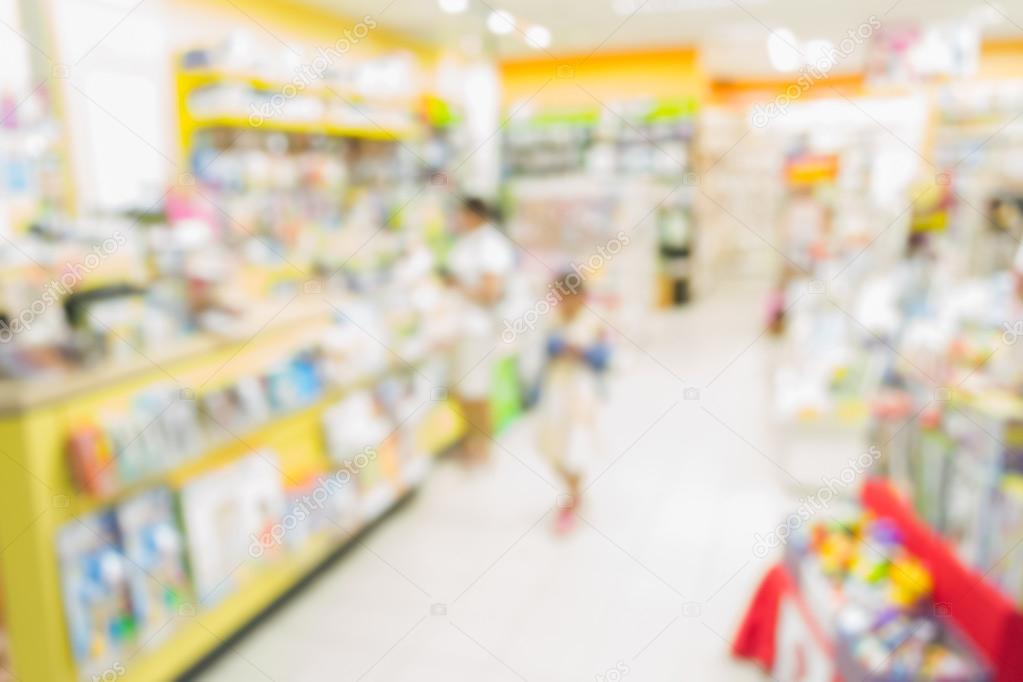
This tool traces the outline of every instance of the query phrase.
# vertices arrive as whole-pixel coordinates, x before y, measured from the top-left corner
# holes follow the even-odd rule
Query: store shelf
[[[879,516],[893,520],[903,532],[906,547],[924,562],[933,576],[935,603],[948,613],[989,659],[997,673],[998,682],[1017,682],[1023,669],[1023,614],[981,573],[964,565],[949,545],[914,512],[887,480],[875,479],[866,482],[861,496],[864,506]]]
[[[284,597],[298,588],[319,569],[340,555],[362,535],[369,531],[414,492],[415,487],[393,492],[382,508],[346,538],[333,541],[322,536],[313,540],[307,548],[296,554],[285,557],[267,567],[216,606],[191,615],[187,608],[178,616],[179,628],[155,650],[138,654],[123,664],[127,671],[123,679],[127,682],[161,682],[173,680],[202,663],[205,658],[226,647],[229,641],[271,608],[279,605]]]
[[[221,128],[259,130],[297,134],[321,135],[359,139],[390,141],[409,139],[413,131],[405,129],[390,129],[374,126],[345,126],[323,121],[286,121],[270,118],[261,118],[258,123],[245,116],[222,115],[224,116],[198,116],[192,119],[192,126],[197,129]]]
[[[323,306],[298,303],[265,326],[227,337],[204,334],[165,356],[151,355],[149,361],[113,363],[48,384],[10,383],[0,423],[0,491],[6,512],[0,516],[0,543],[5,549],[1,567],[3,584],[19,586],[6,594],[6,612],[17,679],[63,682],[79,679],[68,644],[55,539],[63,524],[157,486],[179,487],[264,447],[279,453],[282,476],[298,480],[332,466],[323,442],[322,415],[338,399],[409,367],[402,362],[344,386],[330,388],[312,404],[242,431],[168,470],[131,484],[111,495],[97,499],[82,495],[70,481],[65,445],[69,426],[107,404],[116,404],[151,386],[167,383],[170,375],[184,384],[212,388],[251,372],[253,367],[269,367],[291,349],[301,349],[321,339],[331,318]],[[301,580],[340,546],[336,542],[312,547],[260,571],[236,593],[177,631],[154,651],[129,664],[122,658],[132,680],[172,680]],[[414,480],[422,480],[424,462],[416,461],[407,473],[411,480],[391,480],[396,490],[385,496],[373,496],[372,509],[363,510],[364,523],[389,509]],[[444,445],[435,433],[429,450],[416,443],[415,452],[435,452]],[[446,405],[438,403],[424,418],[436,419]]]
[[[112,385],[125,383],[153,373],[156,368],[178,365],[190,359],[213,355],[238,347],[239,340],[256,336],[269,336],[304,328],[312,341],[319,337],[315,322],[327,323],[333,311],[330,307],[315,298],[288,304],[281,308],[279,303],[271,303],[258,310],[250,311],[246,319],[240,321],[232,334],[198,333],[189,337],[176,340],[165,349],[145,349],[145,355],[136,352],[131,358],[106,361],[96,366],[55,377],[48,381],[0,380],[0,416],[71,401],[81,394],[99,390]],[[273,320],[268,326],[266,319]]]
[[[191,88],[230,83],[247,85],[253,89],[269,92],[281,92],[285,86],[295,87],[295,84],[258,75],[235,70],[205,67],[190,69],[182,69],[179,74],[182,81],[186,81]],[[308,85],[302,91],[311,94],[328,91],[324,86]],[[343,93],[340,88],[331,88],[340,95],[355,97],[354,93]]]
[[[292,412],[273,416],[268,421],[237,434],[232,434],[220,443],[210,445],[200,454],[168,470],[128,485],[108,496],[99,498],[75,495],[65,510],[57,510],[58,515],[65,520],[76,518],[119,503],[146,489],[159,485],[168,485],[174,489],[180,489],[189,481],[226,465],[247,455],[256,449],[272,441],[275,435],[283,433],[300,435],[301,431],[318,433],[323,412],[333,404],[353,392],[374,386],[388,376],[400,369],[396,367],[343,387],[329,389],[324,396],[311,405]]]
[[[179,71],[179,77],[190,89],[221,84],[237,84],[246,85],[256,90],[268,93],[282,93],[295,88],[304,94],[330,98],[350,100],[354,102],[370,101],[365,95],[340,84],[298,82],[296,78],[290,81],[269,78],[257,74],[227,69],[204,67],[203,68],[183,69]],[[372,102],[386,102],[411,106],[411,100],[406,97],[373,97]]]
[[[335,120],[321,119],[287,120],[278,115],[262,116],[259,112],[221,113],[211,114],[195,112],[191,109],[190,94],[200,89],[220,85],[241,85],[266,94],[282,95],[289,92],[320,99],[325,105],[340,101],[352,107],[365,106],[385,112],[378,115],[383,122],[386,112],[413,112],[416,108],[413,99],[401,97],[369,98],[341,87],[320,83],[301,83],[280,81],[262,76],[212,68],[178,69],[177,76],[178,102],[182,141],[186,155],[191,148],[193,132],[198,130],[221,129],[260,131],[382,141],[397,141],[412,138],[415,133],[412,127],[395,127],[376,123],[372,111],[364,116],[365,123],[343,124]]]

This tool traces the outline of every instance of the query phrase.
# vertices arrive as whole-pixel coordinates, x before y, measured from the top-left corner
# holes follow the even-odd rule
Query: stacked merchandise
[[[54,625],[65,625],[72,655],[21,664],[57,677],[104,678],[123,675],[131,658],[135,677],[173,668],[180,672],[210,650],[191,614],[233,630],[329,557],[424,478],[432,456],[460,437],[463,425],[439,388],[449,380],[444,358],[457,330],[457,306],[436,270],[447,244],[453,202],[445,175],[451,163],[455,116],[436,100],[423,113],[410,84],[418,79],[411,52],[347,55],[310,76],[274,45],[255,48],[232,44],[188,52],[179,63],[178,100],[184,154],[191,171],[175,178],[162,206],[139,213],[61,220],[56,148],[45,91],[0,91],[0,229],[7,244],[0,281],[0,373],[26,382],[11,382],[11,423],[34,421],[40,409],[66,422],[40,439],[17,427],[17,459],[28,473],[58,450],[67,466],[45,467],[48,483],[68,494],[59,516],[31,528],[37,540],[7,575],[49,574],[57,561],[64,614],[27,615],[26,603],[15,604],[20,626],[12,644],[15,661],[29,641],[52,641]],[[192,378],[202,366],[216,375],[230,363],[238,367],[193,392],[166,383],[148,367],[152,356]],[[32,382],[50,374],[69,381],[34,392]],[[11,666],[0,630],[0,679]],[[231,348],[236,352],[219,367],[205,366]],[[21,270],[14,253],[28,254],[35,263]],[[302,339],[281,347],[281,337]]]
[[[33,223],[60,215],[64,207],[64,197],[62,191],[62,163],[59,147],[58,125],[51,117],[47,90],[38,88],[31,91],[14,91],[0,88],[0,186],[0,233],[8,236],[21,233]]]
[[[892,414],[880,414],[874,425],[876,442],[887,444],[882,450],[883,473],[929,527],[944,538],[962,564],[977,571],[1002,592],[1008,601],[1023,609],[1023,566],[1016,548],[1023,538],[1021,484],[1023,480],[1023,403],[1018,396],[1023,377],[1023,358],[1019,355],[1017,327],[1010,321],[1019,318],[1020,304],[1011,276],[1004,272],[978,279],[956,280],[951,273],[955,264],[934,277],[919,314],[904,321],[886,383],[877,401],[900,402],[903,408]],[[944,240],[955,243],[959,238],[954,224]]]
[[[301,342],[291,351],[276,349],[261,370],[234,375],[195,394],[154,383],[127,397],[109,401],[72,420],[68,436],[68,459],[87,508],[103,503],[108,508],[68,522],[58,533],[57,550],[61,564],[67,623],[80,673],[97,674],[138,651],[157,649],[182,623],[176,617],[196,608],[211,609],[255,582],[266,567],[295,561],[342,543],[389,508],[425,475],[431,456],[458,437],[460,424],[435,388],[448,373],[441,360],[426,360],[451,339],[452,310],[427,256],[398,258],[387,277],[358,293],[327,288],[323,294],[338,301],[336,323],[327,327],[314,347]],[[235,441],[274,438],[262,428],[287,419],[295,453],[265,448],[240,459],[230,456]],[[304,438],[295,429],[316,430]]]
[[[721,273],[728,272],[761,278],[773,275],[776,266],[774,253],[764,249],[763,226],[774,225],[783,196],[783,187],[779,182],[783,140],[775,136],[752,134],[747,111],[723,106],[712,106],[701,111],[697,151],[700,191],[694,206],[701,229],[697,260],[698,278],[707,287],[717,286]]]
[[[362,513],[369,518],[374,518],[391,505],[399,489],[395,484],[400,481],[403,461],[410,453],[405,435],[385,410],[382,397],[389,382],[384,382],[376,392],[360,391],[347,397],[324,414],[324,425],[327,450],[332,461],[354,472],[359,495],[363,505]]]
[[[171,221],[183,223],[196,216],[204,216],[215,238],[229,250],[243,253],[242,271],[284,270],[293,282],[317,272],[333,272],[360,253],[359,248],[379,229],[389,227],[394,231],[403,226],[401,213],[414,197],[417,210],[428,203],[414,192],[425,182],[415,165],[415,153],[402,144],[327,138],[311,138],[246,132],[228,137],[224,132],[198,135],[193,161],[196,186],[178,196],[185,205],[178,207]],[[267,282],[271,294],[289,281]],[[426,198],[437,200],[432,193]]]
[[[0,61],[4,66],[4,77],[0,85],[0,341],[0,373],[26,371],[35,365],[52,366],[61,364],[61,358],[45,354],[33,354],[13,349],[10,342],[17,334],[29,338],[45,338],[53,327],[54,316],[32,312],[23,321],[18,314],[37,300],[55,277],[43,267],[59,263],[67,253],[59,253],[48,244],[48,232],[59,231],[71,199],[65,185],[65,165],[59,121],[56,117],[53,82],[35,72],[30,44],[13,37],[25,30],[19,11],[20,3],[8,2],[0,5],[0,24],[5,25],[12,38],[0,45]]]
[[[32,258],[28,267],[15,266],[0,277],[0,335],[4,340],[4,348],[0,350],[0,375],[22,378],[58,373],[102,355],[117,358],[132,344],[170,338],[171,312],[155,303],[137,286],[144,280],[141,242],[126,220],[91,219],[74,222],[64,220],[35,224],[31,230],[10,237],[6,243],[19,259]]]
[[[415,63],[405,54],[386,54],[360,59],[329,60],[320,54],[306,63],[289,54],[270,64],[264,51],[230,40],[223,44],[191,51],[182,57],[178,77],[182,142],[195,185],[179,188],[172,212],[168,210],[172,237],[198,225],[220,258],[199,258],[191,266],[199,278],[216,281],[224,268],[240,272],[253,289],[248,295],[289,294],[313,276],[343,272],[373,277],[389,265],[410,233],[434,247],[442,243],[446,225],[442,178],[451,157],[453,118],[441,102],[428,98],[416,100]],[[414,129],[426,134],[410,136]],[[298,68],[308,62],[315,68]]]
[[[56,539],[64,606],[72,653],[83,675],[99,674],[141,646],[163,634],[167,625],[179,614],[179,607],[190,599],[191,591],[186,575],[183,539],[180,532],[169,491],[158,487],[125,502],[115,510],[107,510],[69,523],[60,530]]]
[[[905,548],[898,525],[863,514],[840,521],[814,523],[807,531],[793,535],[787,547],[786,561],[813,617],[834,644],[836,673],[847,680],[940,680],[946,682],[983,682],[991,679],[983,658],[932,600],[932,577],[926,566]]]
[[[23,40],[14,40],[13,35],[0,49],[0,60],[4,65],[4,78],[0,86],[0,234],[6,240],[22,233],[32,225],[62,215],[66,207],[62,173],[64,169],[60,144],[59,125],[54,112],[52,83],[33,72],[30,44]],[[17,3],[4,3],[0,10],[0,21],[12,34],[19,35],[24,29]],[[23,266],[30,265],[4,249],[0,263],[5,269],[16,263]]]
[[[156,477],[202,455],[209,450],[236,437],[240,433],[312,404],[323,396],[327,388],[323,375],[321,355],[315,348],[298,352],[262,373],[244,376],[231,383],[196,396],[186,390],[163,386],[149,386],[125,402],[98,407],[94,418],[82,418],[70,428],[68,436],[68,460],[78,488],[92,497],[105,498],[133,485]]]
[[[793,457],[824,444],[814,442],[819,424],[848,438],[851,452],[858,451],[867,414],[866,400],[883,372],[883,321],[874,314],[872,278],[884,272],[900,253],[905,233],[904,205],[912,172],[893,177],[893,168],[912,169],[919,163],[916,158],[894,160],[888,130],[897,130],[901,139],[914,140],[920,116],[912,102],[902,100],[863,102],[856,105],[871,116],[850,117],[850,103],[824,100],[793,104],[783,117],[763,121],[743,107],[717,107],[703,117],[700,140],[702,163],[707,169],[701,176],[701,200],[697,205],[699,221],[715,228],[707,231],[709,258],[733,260],[760,279],[766,276],[775,279],[766,301],[765,328],[785,336],[772,369],[772,384],[783,449]],[[826,130],[816,124],[821,120],[834,121]]]
[[[982,276],[1010,267],[1023,231],[1020,224],[1020,197],[1023,192],[1023,167],[1019,162],[1023,141],[1023,127],[1016,118],[1023,98],[1023,80],[1000,80],[947,84],[940,89],[938,100],[939,118],[935,138],[935,161],[941,172],[938,176],[951,196],[951,235],[944,255],[957,276]]]
[[[1016,551],[1023,536],[1023,400],[999,390],[988,390],[981,394],[955,396],[940,409],[926,410],[916,419],[900,422],[906,435],[895,440],[886,448],[882,458],[882,472],[924,521],[948,543],[962,564],[975,570],[1001,591],[1010,602],[1023,610],[1023,554]]]
[[[123,360],[174,345],[199,330],[232,333],[246,315],[281,296],[275,310],[298,293],[318,293],[330,286],[358,292],[369,283],[392,278],[395,264],[424,247],[436,254],[446,248],[450,209],[446,183],[433,181],[448,169],[458,120],[440,100],[428,100],[421,109],[414,86],[415,65],[404,52],[333,61],[311,75],[275,44],[257,49],[241,34],[218,46],[190,51],[181,58],[178,87],[184,154],[192,171],[179,176],[157,212],[57,221],[56,198],[41,178],[60,175],[41,160],[29,170],[19,154],[3,155],[13,166],[3,175],[20,188],[17,196],[0,191],[0,210],[17,209],[19,217],[4,234],[11,245],[0,278],[0,336],[16,341],[0,350],[0,373],[21,378],[64,372],[108,359]],[[311,95],[327,106],[352,106],[364,120],[357,126],[311,120],[301,127],[288,122],[276,105],[292,105]],[[22,104],[3,121],[11,133],[0,140],[30,138],[32,149],[41,148],[35,115],[46,105],[44,89],[17,98]],[[190,107],[212,93],[242,85],[271,98],[270,105],[230,113]],[[18,198],[22,195],[36,202],[27,209]],[[425,134],[406,137],[414,127]]]
[[[282,129],[380,128],[387,130],[406,130],[412,123],[410,109],[401,102],[414,94],[415,62],[410,55],[398,52],[356,57],[350,54],[339,60],[328,59],[324,50],[314,45],[285,47],[246,33],[209,47],[193,49],[183,55],[182,63],[197,86],[190,91],[187,103],[190,116],[199,121],[208,121],[212,124],[228,123]],[[355,28],[368,35],[369,25],[360,23]]]
[[[157,648],[184,622],[179,617],[212,608],[253,583],[265,569],[344,542],[384,512],[425,473],[426,453],[417,450],[410,417],[422,406],[408,388],[415,381],[398,377],[384,381],[374,390],[358,390],[322,412],[322,437],[327,465],[304,470],[287,467],[274,450],[262,449],[188,480],[178,492],[158,485],[101,511],[71,521],[61,528],[57,538],[67,625],[76,663],[82,675],[95,674],[140,651]]]
[[[805,268],[811,256],[825,264],[824,271],[806,273],[806,278],[837,279],[828,285],[854,289],[864,273],[888,266],[904,243],[904,208],[921,159],[910,149],[892,143],[892,135],[919,149],[928,113],[914,97],[862,99],[853,105],[846,99],[817,99],[790,103],[787,109],[770,119],[762,108],[743,105],[710,107],[701,118],[699,146],[703,198],[697,208],[700,221],[714,226],[715,252],[721,257],[731,257],[758,275],[778,276],[788,259]],[[821,120],[830,121],[827,127],[819,126]]]
[[[789,463],[800,461],[787,469],[823,474],[859,451],[867,416],[866,397],[881,380],[883,359],[868,322],[861,322],[865,289],[850,283],[862,284],[861,273],[846,272],[845,265],[854,254],[855,240],[838,230],[839,216],[837,198],[850,173],[841,165],[847,155],[810,150],[798,143],[787,155],[780,170],[787,190],[778,232],[779,256],[777,282],[769,300],[766,327],[785,336],[777,348],[771,383],[782,453]],[[828,458],[818,456],[823,444],[828,443]],[[851,173],[862,182],[861,172]],[[817,480],[815,474],[801,480]]]
[[[287,507],[280,461],[273,451],[260,451],[191,481],[181,490],[179,501],[186,540],[191,580],[198,604],[205,607],[212,606],[243,587],[263,564],[283,555],[284,547],[280,546],[281,535],[275,531],[275,526],[283,522]]]
[[[892,271],[904,251],[911,220],[906,203],[919,158],[893,149],[882,128],[900,131],[908,141],[918,138],[924,112],[912,98],[866,101],[859,106],[886,125],[864,125],[864,121],[848,115],[848,103],[825,100],[793,106],[789,114],[752,135],[775,138],[776,172],[779,195],[771,245],[776,262],[776,283],[767,300],[765,327],[785,337],[774,364],[773,387],[784,456],[826,474],[860,451],[868,422],[868,401],[888,371],[899,318],[878,302],[885,298]],[[823,132],[813,122],[836,115],[836,125]],[[823,446],[829,454],[827,461],[818,454]]]
[[[826,423],[838,425],[852,425],[863,424],[867,415],[867,397],[880,381],[883,368],[883,355],[878,352],[880,344],[850,316],[857,314],[843,312],[843,303],[834,304],[822,294],[800,293],[786,311],[787,331],[782,351],[783,359],[775,371],[774,382],[776,416],[780,424],[789,425]]]
[[[680,178],[692,169],[691,146],[694,134],[695,99],[673,101],[613,103],[599,110],[564,113],[552,112],[513,122],[504,137],[505,174],[512,178],[556,175],[587,174],[598,176]]]

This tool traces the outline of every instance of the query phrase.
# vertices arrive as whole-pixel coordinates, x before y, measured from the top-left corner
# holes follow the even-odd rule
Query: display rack
[[[964,565],[952,548],[925,523],[884,479],[873,479],[865,483],[861,497],[864,506],[881,517],[893,520],[903,533],[907,548],[927,565],[934,578],[934,596],[936,604],[964,630],[989,659],[997,673],[997,682],[1011,682],[1019,679],[1023,668],[1023,614],[981,573]]]
[[[996,682],[1015,682],[1023,669],[1023,614],[979,572],[964,565],[944,540],[928,527],[885,479],[869,479],[863,486],[860,498],[864,510],[877,519],[894,525],[906,549],[927,568],[933,588],[933,602],[928,610],[937,619],[954,623],[970,640],[967,646],[978,650],[977,655],[985,659]],[[798,658],[798,669],[818,675],[813,679],[839,679],[838,670],[850,668],[849,662],[836,655],[835,634],[818,616],[829,609],[815,602],[823,598],[820,593],[812,594],[802,592],[798,561],[787,556],[785,562],[773,566],[762,579],[733,640],[732,653],[739,658],[756,661],[778,679],[792,679],[799,673],[788,663]],[[882,679],[881,674],[875,671],[868,679]]]
[[[76,416],[172,376],[189,386],[209,380],[225,380],[280,353],[282,348],[297,348],[322,335],[330,324],[330,316],[311,308],[283,318],[248,337],[230,339],[202,336],[170,354],[153,354],[143,362],[101,367],[50,385],[5,383],[0,391],[4,399],[0,427],[4,453],[0,460],[0,494],[5,500],[5,514],[0,517],[0,545],[5,548],[0,577],[5,586],[18,586],[5,592],[15,679],[69,681],[81,679],[68,643],[55,536],[61,525],[122,500],[125,496],[158,485],[178,490],[197,477],[236,461],[256,449],[270,447],[278,451],[283,475],[293,476],[330,467],[321,432],[324,411],[346,393],[379,380],[371,377],[350,386],[333,389],[312,405],[242,432],[228,443],[212,447],[186,464],[99,499],[85,495],[72,483],[65,451],[67,431]],[[115,661],[125,680],[151,681],[174,679],[196,664],[341,549],[351,539],[316,537],[303,547],[258,567],[242,587],[211,607],[184,605],[169,636],[154,647],[143,647]],[[415,485],[404,480],[393,483],[393,494],[351,530],[356,533],[402,498]],[[460,432],[462,426],[431,444],[432,454],[448,446]],[[446,401],[430,408],[448,413],[447,421],[456,417]],[[410,371],[405,363],[387,370],[382,376]]]
[[[325,115],[310,117],[289,119],[281,115],[255,116],[251,108],[213,114],[196,112],[190,102],[192,95],[204,88],[223,86],[241,86],[270,97],[294,91],[297,87],[292,83],[279,82],[254,74],[248,74],[209,67],[192,69],[181,66],[179,60],[175,73],[178,102],[179,134],[183,151],[190,149],[196,132],[209,129],[258,130],[376,140],[402,140],[412,136],[415,130],[411,125],[385,126],[374,124],[372,115],[360,115],[361,122],[357,125],[343,125]],[[325,84],[314,84],[302,88],[302,95],[315,98],[326,108],[330,103],[340,103],[354,110],[366,100],[356,93],[346,93]],[[389,100],[383,104],[404,112],[413,111],[412,102]]]

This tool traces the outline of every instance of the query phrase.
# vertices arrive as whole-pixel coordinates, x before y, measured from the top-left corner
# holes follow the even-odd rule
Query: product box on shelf
[[[327,452],[333,461],[340,465],[346,465],[357,456],[377,447],[387,436],[393,427],[382,414],[372,392],[368,390],[360,390],[352,393],[325,411],[323,415],[324,434]]]
[[[995,523],[992,533],[992,547],[996,548],[990,563],[990,577],[1019,609],[1023,611],[1023,473],[1014,473],[1005,477],[997,493],[993,515]]]
[[[343,538],[355,532],[362,523],[359,510],[357,487],[350,472],[346,468],[308,476],[297,484],[286,488],[287,510],[276,534],[264,539],[263,545],[283,542],[288,551],[299,551],[314,538],[320,536]]]
[[[80,672],[86,674],[102,669],[128,653],[136,640],[137,624],[131,600],[130,564],[123,553],[118,538],[117,523],[113,512],[105,511],[69,522],[58,531],[56,542],[57,555],[59,560],[65,617],[72,654]]]
[[[935,529],[945,528],[945,503],[948,493],[948,481],[956,450],[954,443],[940,423],[923,421],[914,456],[915,461],[914,472],[914,491],[913,498],[917,513]]]
[[[126,403],[101,407],[95,418],[77,421],[71,426],[67,438],[67,455],[74,480],[79,489],[96,497],[108,496],[122,486],[133,484],[176,466],[199,453],[204,438],[194,401],[180,399],[180,391],[168,386],[155,386],[139,393]]]
[[[893,682],[897,680],[931,680],[945,682],[988,682],[992,677],[981,656],[967,639],[950,620],[939,615],[921,615],[913,616],[891,612],[878,617],[854,607],[844,610],[839,621],[836,654],[837,667],[843,679],[861,682]]]
[[[73,480],[79,489],[96,497],[105,497],[115,492],[118,487],[117,467],[111,445],[104,430],[97,424],[90,422],[82,422],[71,429],[68,440],[68,450],[69,462]]]
[[[173,495],[168,488],[158,487],[140,494],[118,505],[115,512],[126,559],[131,590],[131,602],[140,640],[147,646],[153,646],[173,630],[167,625],[180,614],[180,608],[191,599],[191,587],[186,568],[184,539],[178,526]]]
[[[955,444],[956,451],[951,460],[946,491],[946,512],[941,532],[956,548],[961,559],[968,565],[987,571],[996,559],[997,548],[993,543],[992,533],[996,526],[994,504],[1005,470],[1007,459],[1007,448],[1020,447],[1023,425],[968,405],[959,409],[953,409],[946,419],[948,431]]]
[[[192,481],[182,489],[180,503],[187,541],[190,573],[198,601],[205,605],[215,604],[243,584],[257,563],[280,553],[280,547],[271,546],[271,551],[260,553],[252,551],[255,544],[270,533],[285,513],[286,503],[277,456],[271,451],[261,451]]]
[[[265,371],[244,375],[225,385],[210,388],[197,397],[181,389],[163,385],[148,387],[125,401],[101,406],[94,417],[78,419],[70,427],[67,438],[67,455],[75,483],[80,490],[96,498],[106,497],[127,486],[154,478],[201,455],[204,449],[236,439],[247,430],[265,424],[273,417],[290,413],[308,406],[323,396],[327,385],[322,375],[321,355],[316,348],[307,348],[290,355]]]

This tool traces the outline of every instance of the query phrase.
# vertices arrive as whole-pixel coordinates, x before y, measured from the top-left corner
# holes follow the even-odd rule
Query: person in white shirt
[[[496,347],[500,342],[497,307],[504,295],[508,277],[515,264],[515,254],[511,242],[491,221],[491,212],[482,200],[471,198],[464,200],[459,220],[462,231],[448,256],[447,267],[462,298],[462,321],[453,364],[452,390],[469,425],[465,441],[465,455],[469,463],[480,463],[488,457],[491,434],[490,394],[495,362],[500,358]]]

